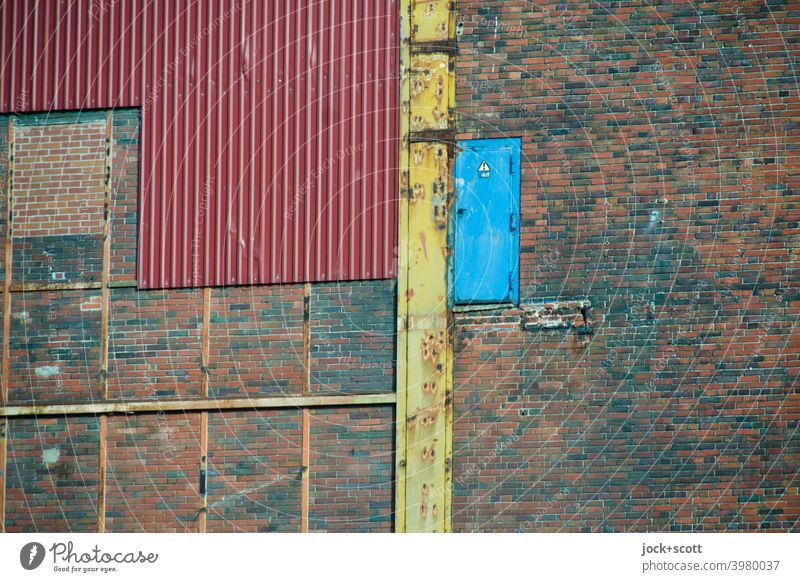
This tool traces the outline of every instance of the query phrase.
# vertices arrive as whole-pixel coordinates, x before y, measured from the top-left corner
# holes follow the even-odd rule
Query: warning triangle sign
[[[484,160],[477,171],[482,172],[480,173],[490,172],[490,168],[486,161]]]

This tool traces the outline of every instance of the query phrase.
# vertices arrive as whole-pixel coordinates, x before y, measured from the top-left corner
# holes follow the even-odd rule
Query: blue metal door
[[[457,158],[455,174],[456,182],[454,213],[455,244],[454,271],[454,298],[456,303],[489,303],[518,302],[519,204],[520,178],[519,173],[520,139],[490,139],[459,142],[460,153]]]

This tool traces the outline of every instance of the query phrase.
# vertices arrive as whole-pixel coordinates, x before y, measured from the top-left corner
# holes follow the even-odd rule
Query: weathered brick
[[[74,123],[55,123],[33,124],[28,116],[15,126],[14,149],[14,179],[12,204],[13,226],[13,279],[18,283],[86,282],[100,280],[102,268],[102,237],[104,221],[106,157],[105,118],[97,120],[93,117],[81,120],[77,115]]]
[[[7,115],[0,115],[0,281],[5,281],[5,263],[6,241],[8,190],[9,167],[10,163],[8,137],[8,126],[10,117]]]
[[[106,509],[106,532],[175,532],[196,531],[200,499],[199,491],[200,473],[199,442],[200,414],[171,414],[159,413],[127,417],[111,417],[108,422]]]
[[[9,377],[9,402],[39,404],[63,402],[91,402],[100,397],[100,358],[101,304],[99,291],[18,292],[12,295],[11,314]]]
[[[505,531],[611,531],[796,529],[800,512],[796,487],[798,400],[797,320],[800,159],[793,153],[800,129],[792,120],[800,109],[791,68],[798,55],[797,12],[787,4],[740,3],[660,4],[647,11],[629,1],[601,9],[586,1],[532,4],[523,0],[458,2],[462,27],[456,68],[459,139],[522,136],[521,248],[520,273],[522,302],[590,300],[594,335],[581,342],[573,329],[520,329],[520,309],[455,315],[455,374],[454,527],[458,530]]]
[[[118,109],[113,111],[112,128],[113,141],[112,148],[111,198],[109,213],[111,241],[110,250],[110,281],[115,282],[125,281],[136,282],[137,231],[137,210],[139,187],[139,154],[140,112],[135,109]]]
[[[310,387],[312,391],[327,393],[390,392],[395,390],[394,379],[395,375],[396,283],[392,280],[311,285],[309,321],[310,357]]]
[[[202,370],[201,345],[202,303],[204,294],[198,290],[178,290],[141,292],[133,288],[110,289],[109,317],[108,393],[111,398],[123,398],[196,397],[200,395]]]
[[[393,487],[393,458],[394,420],[392,407],[359,407],[335,409],[315,409],[311,415],[309,476],[310,490],[309,531],[372,532],[390,531],[392,527]]]
[[[302,451],[301,412],[292,410],[261,410],[209,414],[208,465],[208,509],[207,532],[291,532],[300,530],[300,503],[302,471]]]
[[[6,463],[7,471],[5,524],[7,532],[88,532],[97,531],[98,518],[97,511],[99,495],[99,426],[97,418],[81,417],[68,418],[24,418],[10,419],[8,426],[7,443],[8,457]]]
[[[214,290],[212,296],[209,338],[209,393],[215,396],[230,396],[300,394],[303,388],[304,347],[303,340],[303,287],[298,285],[274,287],[245,287]]]

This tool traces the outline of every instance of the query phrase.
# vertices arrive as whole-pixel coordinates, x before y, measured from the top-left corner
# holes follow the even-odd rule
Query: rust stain
[[[424,232],[420,232],[419,235],[420,240],[422,247],[422,249],[425,259],[428,260],[427,246],[426,237]]]

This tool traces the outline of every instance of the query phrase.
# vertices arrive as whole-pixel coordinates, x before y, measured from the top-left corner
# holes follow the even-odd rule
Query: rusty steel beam
[[[110,217],[112,182],[112,152],[113,128],[112,111],[108,110],[106,114],[105,145],[105,183],[104,206],[103,243],[101,298],[101,354],[100,375],[102,399],[106,399],[108,395],[108,335],[109,313],[109,297],[110,291],[107,286],[110,275],[110,251],[111,235]]]
[[[26,283],[12,284],[10,287],[10,292],[15,293],[37,291],[57,291],[80,290],[94,290],[101,289],[104,285],[100,282],[68,282],[66,283]]]
[[[448,217],[451,200],[451,169],[455,131],[454,114],[455,86],[452,45],[455,40],[455,4],[448,0],[429,0],[423,3],[404,0],[401,4],[401,132],[400,177],[397,371],[397,399],[396,530],[403,532],[450,532],[452,429],[452,352],[447,305]]]
[[[2,362],[0,362],[0,405],[7,403],[10,348],[11,298],[12,238],[12,213],[11,208],[12,202],[14,153],[14,117],[10,117],[7,130],[7,142],[8,160],[6,182],[4,186],[6,194],[6,232],[2,234],[5,238],[5,275],[3,283],[3,302],[4,306],[3,317]],[[6,418],[0,422],[0,532],[5,532],[7,442],[8,422]]]
[[[108,397],[108,336],[109,314],[109,299],[110,291],[107,286],[110,276],[110,261],[111,229],[110,220],[112,185],[113,112],[110,110],[106,112],[106,120],[105,139],[106,143],[105,158],[105,180],[102,271],[101,314],[101,361],[100,365],[101,399],[105,401]],[[98,532],[105,533],[107,438],[107,415],[101,415],[99,421],[99,476],[98,499]]]
[[[197,527],[199,533],[206,533],[208,505],[207,483],[208,481],[208,465],[207,461],[208,453],[208,412],[204,410],[201,414],[200,443],[200,456],[199,485],[200,506],[198,512]]]
[[[407,390],[408,344],[404,326],[408,316],[408,211],[409,157],[409,132],[410,112],[408,71],[410,59],[410,31],[411,9],[410,0],[400,0],[400,109],[399,187],[398,200],[398,260],[396,354],[396,380],[397,402],[395,420],[396,427],[395,448],[395,532],[407,532],[406,509],[406,430]]]
[[[107,455],[107,425],[108,415],[100,415],[99,438],[99,474],[98,479],[99,483],[98,492],[98,533],[105,533],[106,494]]]
[[[311,417],[309,409],[304,409],[302,415],[302,436],[301,487],[301,532],[309,532],[309,490],[310,468],[310,427]]]
[[[197,523],[198,533],[205,533],[207,525],[208,499],[207,490],[208,468],[208,411],[204,410],[201,414],[200,443],[199,493],[200,497]],[[201,393],[204,400],[209,398],[209,369],[211,297],[212,289],[206,286],[203,290],[203,301],[201,331]]]
[[[256,398],[209,398],[169,400],[109,401],[81,404],[15,405],[0,407],[0,417],[38,416],[104,414],[129,414],[155,412],[199,412],[203,411],[218,412],[233,410],[247,410],[315,407],[373,405],[392,405],[396,403],[396,394],[382,394],[363,394],[345,395],[264,397]]]

